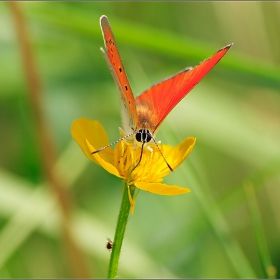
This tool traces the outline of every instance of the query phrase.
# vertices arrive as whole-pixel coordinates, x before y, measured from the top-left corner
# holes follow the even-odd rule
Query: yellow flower
[[[133,185],[139,189],[147,191],[151,193],[163,195],[176,195],[190,192],[189,189],[180,187],[175,185],[169,185],[161,183],[164,177],[170,173],[170,170],[156,145],[152,150],[144,148],[139,166],[138,165],[141,153],[141,147],[135,148],[123,141],[118,142],[113,149],[109,147],[98,153],[92,154],[92,152],[109,144],[107,135],[101,124],[97,121],[90,120],[85,118],[81,118],[74,121],[71,128],[72,137],[76,140],[82,150],[87,157],[110,173],[118,177],[123,178],[128,186]],[[173,170],[179,166],[189,154],[193,148],[196,140],[195,138],[191,137],[185,139],[182,143],[175,147],[167,145],[159,144],[159,147],[166,160]]]

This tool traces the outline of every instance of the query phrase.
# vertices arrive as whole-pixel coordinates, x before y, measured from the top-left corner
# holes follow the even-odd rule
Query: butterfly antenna
[[[158,145],[158,144],[154,138],[153,136],[152,138],[159,151],[165,162],[170,170],[171,171],[173,172],[173,169],[172,168],[167,161],[162,152],[159,146]]]
[[[124,137],[121,138],[111,143],[110,144],[99,149],[94,151],[95,152],[90,153],[93,154],[98,153],[106,149],[107,148],[111,147],[111,146],[116,144],[121,141],[133,135],[135,133],[133,132],[129,134],[124,136]]]

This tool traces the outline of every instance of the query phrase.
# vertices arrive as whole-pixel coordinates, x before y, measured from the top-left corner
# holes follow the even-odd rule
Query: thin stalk
[[[269,254],[269,250],[267,244],[260,211],[258,204],[254,185],[249,182],[244,185],[244,188],[250,213],[255,235],[257,246],[263,272],[262,277],[269,279],[276,279],[276,269],[273,265]]]
[[[108,277],[109,279],[116,278],[117,276],[120,253],[122,246],[124,236],[128,219],[129,213],[131,208],[131,204],[129,198],[128,192],[130,191],[131,197],[133,198],[135,190],[135,186],[132,186],[128,187],[125,183],[124,187],[122,200],[119,214],[114,238],[113,246],[110,259],[108,273]]]
[[[18,38],[19,48],[22,57],[23,69],[26,76],[27,90],[28,97],[30,101],[34,118],[36,136],[38,143],[39,151],[37,152],[41,155],[42,163],[42,170],[50,186],[58,199],[62,215],[63,241],[64,239],[70,264],[68,267],[72,269],[74,277],[79,278],[88,278],[89,276],[88,270],[85,262],[83,253],[75,242],[74,238],[70,229],[71,219],[71,213],[73,205],[73,199],[67,189],[67,187],[60,175],[55,173],[54,168],[56,157],[53,139],[50,133],[47,123],[43,114],[43,89],[38,67],[37,66],[35,56],[31,42],[31,38],[23,9],[23,5],[19,2],[11,1],[9,3],[14,21],[15,25],[15,30]]]

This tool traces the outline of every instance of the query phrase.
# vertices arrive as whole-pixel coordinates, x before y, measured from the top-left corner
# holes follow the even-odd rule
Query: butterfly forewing
[[[137,120],[136,107],[134,97],[122,62],[119,54],[114,36],[106,16],[102,16],[100,19],[100,24],[103,35],[106,52],[102,49],[101,49],[108,64],[111,71],[112,75],[119,90],[121,100],[122,112],[123,128],[126,133],[130,133],[130,132],[135,130]]]
[[[159,126],[165,118],[184,96],[186,96],[191,89],[212,69],[227,52],[233,44],[231,44],[217,51],[211,58],[205,60],[195,67],[193,68],[188,68],[165,80],[151,87],[136,98],[136,104],[138,115],[138,122],[137,127],[141,127],[141,125],[147,123],[152,133],[155,133]]]

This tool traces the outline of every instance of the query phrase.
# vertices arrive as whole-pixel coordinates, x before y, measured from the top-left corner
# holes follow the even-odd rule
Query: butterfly
[[[155,135],[161,124],[166,117],[171,111],[190,91],[221,59],[231,47],[232,43],[219,50],[211,57],[205,60],[193,68],[189,67],[170,77],[154,85],[135,98],[134,97],[132,90],[121,59],[113,33],[108,20],[107,16],[103,15],[100,19],[100,24],[106,50],[100,48],[110,69],[112,75],[119,91],[121,102],[122,127],[121,130],[123,137],[107,146],[94,151],[93,154],[99,152],[112,145],[122,140],[125,140],[134,144],[136,147],[140,145],[143,151],[144,145],[149,143],[156,144]],[[172,169],[166,161],[169,168]]]

